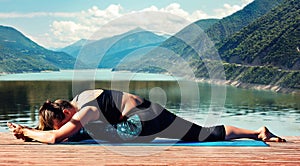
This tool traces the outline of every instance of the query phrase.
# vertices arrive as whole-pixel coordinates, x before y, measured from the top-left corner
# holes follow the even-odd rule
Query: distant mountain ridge
[[[73,57],[78,58],[85,62],[88,66],[100,68],[114,68],[123,59],[130,53],[145,47],[156,46],[160,45],[160,44],[167,39],[163,36],[159,36],[149,31],[144,30],[140,28],[136,28],[125,33],[118,35],[98,40],[93,41],[87,40],[82,40],[72,45],[66,47],[60,50],[62,51],[70,53]]]
[[[69,55],[65,53],[61,52],[56,52],[48,50],[40,46],[31,40],[15,29],[11,27],[3,26],[0,25],[0,72],[5,73],[31,72],[38,72],[46,70],[51,70],[68,69],[73,68],[74,62],[75,64],[75,59]]]
[[[93,41],[85,39],[80,39],[82,40],[77,41],[74,43],[70,45],[63,48],[58,49],[58,51],[64,52],[72,56],[72,57],[76,58],[76,55],[78,55],[80,50],[82,46],[89,42],[93,42]]]

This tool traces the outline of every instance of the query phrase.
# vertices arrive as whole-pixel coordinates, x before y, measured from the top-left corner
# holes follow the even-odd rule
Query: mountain
[[[67,54],[62,52],[56,52],[48,50],[40,46],[31,40],[15,29],[11,27],[4,26],[0,26],[0,72],[14,73],[21,72],[37,72],[47,70],[53,70],[66,69],[73,68],[75,62],[74,58]]]
[[[194,49],[190,47],[191,44],[193,45],[203,39],[204,34],[198,30],[197,30],[195,26],[198,26],[203,29],[208,39],[215,43],[216,47],[219,47],[225,39],[229,38],[230,36],[244,28],[268,12],[273,8],[277,6],[281,2],[285,0],[256,0],[249,4],[241,10],[235,13],[220,20],[200,20],[188,26],[181,31],[177,33],[174,37],[171,37],[160,46],[166,48],[175,52],[183,58],[189,61],[192,59],[192,61],[199,59],[198,53]],[[185,35],[188,37],[184,37],[191,42],[195,42],[193,43],[188,44],[184,41],[178,39],[178,36],[183,36],[181,35]],[[197,35],[189,36],[189,33],[193,33]],[[194,64],[197,62],[190,62]],[[191,32],[193,31],[199,31],[197,32]]]
[[[230,63],[235,63],[256,66],[273,66],[281,69],[294,70],[300,70],[300,54],[299,50],[300,42],[300,0],[287,0],[267,14],[226,40],[222,44],[219,49],[219,52],[222,57],[222,59]]]
[[[152,72],[165,72],[170,73],[172,66],[176,65],[177,71],[186,70],[180,66],[179,61],[174,59],[181,59],[181,62],[189,64],[197,78],[211,79],[214,74],[218,75],[218,70],[213,68],[214,64],[219,63],[214,57],[216,51],[220,55],[226,78],[231,85],[242,86],[243,84],[260,85],[268,85],[268,87],[276,87],[272,90],[280,91],[280,88],[285,88],[300,89],[300,85],[299,56],[300,52],[299,15],[299,0],[286,0],[279,3],[281,1],[265,0],[256,0],[239,12],[225,18],[214,24],[204,32],[212,31],[211,28],[216,27],[216,32],[220,32],[217,25],[226,20],[235,20],[238,23],[222,25],[225,27],[231,27],[236,24],[241,23],[239,30],[230,31],[230,33],[225,33],[221,37],[217,39],[218,43],[215,45],[207,41],[207,37],[196,28],[197,24],[193,24],[188,26],[166,41],[159,47],[169,50],[164,56],[161,50],[153,51],[144,58],[143,64],[141,61],[121,66],[117,70],[145,71]],[[240,13],[252,13],[258,11],[260,16],[254,14],[256,18],[246,17]],[[268,7],[268,13],[264,7],[268,4],[273,4],[270,6],[275,6],[272,10]],[[172,54],[172,56],[166,56],[166,54]],[[261,11],[266,12],[263,16]]]
[[[300,5],[299,0],[286,0],[263,16],[230,37],[219,43],[218,50],[219,53],[225,63],[223,64],[227,80],[229,80],[236,85],[241,86],[247,84],[258,85],[256,84],[267,85],[278,91],[282,88],[300,89],[300,53],[299,49],[300,37],[300,16]],[[201,78],[204,72],[199,65],[196,75]]]
[[[268,12],[279,4],[283,2],[285,0],[254,0],[253,2],[249,4],[241,10],[233,14],[222,19],[221,20],[210,27],[205,31],[212,41],[216,43],[222,42],[224,40],[240,30]]]
[[[285,0],[282,4],[275,8],[267,14],[226,40],[219,48],[219,52],[223,60],[228,62],[229,64],[225,65],[226,74],[228,79],[234,80],[246,83],[259,84],[264,84],[296,89],[300,89],[300,52],[299,48],[300,44],[300,9],[300,5],[299,0]]]
[[[107,38],[102,39],[95,41],[91,41],[85,42],[85,44],[78,47],[78,42],[76,43],[77,45],[72,45],[62,49],[62,51],[69,52],[72,56],[77,58],[89,65],[92,68],[113,68],[118,64],[129,54],[143,48],[148,47],[152,47],[160,45],[166,38],[140,28],[135,29],[130,31],[122,34]]]
[[[81,48],[83,46],[87,43],[93,42],[92,40],[82,39],[66,47],[59,49],[57,50],[63,52],[64,52],[76,58],[76,55],[78,55]]]
[[[216,23],[217,23],[221,20],[219,19],[201,19],[203,20],[199,20],[195,22],[194,23],[204,30],[204,31],[208,29],[213,25]]]

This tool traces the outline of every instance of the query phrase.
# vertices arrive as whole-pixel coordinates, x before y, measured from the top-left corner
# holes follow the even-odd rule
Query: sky
[[[69,45],[81,39],[97,39],[125,32],[137,27],[163,34],[171,35],[177,32],[185,26],[197,20],[212,18],[222,18],[228,16],[241,9],[254,0],[0,0],[0,25],[13,27],[35,42],[44,47],[49,48],[61,48]]]

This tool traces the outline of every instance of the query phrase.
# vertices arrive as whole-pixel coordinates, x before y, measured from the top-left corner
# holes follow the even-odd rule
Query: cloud
[[[95,6],[76,14],[76,20],[63,21],[55,20],[51,25],[51,33],[53,33],[53,37],[56,37],[60,42],[56,43],[72,43],[82,38],[89,38],[98,30],[105,25],[111,21],[124,16],[135,13],[152,12],[158,12],[167,13],[175,16],[172,18],[146,18],[142,19],[138,18],[129,20],[128,19],[126,24],[123,20],[123,24],[119,23],[119,25],[114,27],[109,27],[105,32],[98,36],[104,37],[108,37],[115,34],[119,34],[134,28],[131,26],[139,24],[139,26],[147,30],[154,30],[160,33],[165,33],[169,34],[178,32],[180,29],[184,28],[187,24],[201,19],[216,18],[221,18],[229,15],[241,9],[254,0],[240,0],[242,1],[241,5],[234,5],[224,4],[223,8],[216,9],[214,15],[210,15],[201,10],[197,10],[192,13],[188,13],[188,12],[182,9],[179,3],[172,3],[165,7],[159,8],[153,5],[147,8],[142,9],[138,11],[131,11],[126,13],[121,5],[117,5],[113,4],[102,10]],[[175,17],[179,17],[176,20]],[[182,20],[178,19],[181,18]]]
[[[66,18],[70,17],[68,18],[76,17],[77,14],[78,16],[78,13],[72,13],[56,12],[39,12],[23,13],[12,12],[10,13],[0,13],[0,18],[27,18],[44,17],[62,17]]]
[[[181,5],[177,3],[173,3],[163,8],[160,9],[155,6],[152,6],[148,8],[146,8],[140,11],[142,12],[146,11],[161,12],[169,13],[175,15],[179,17],[181,17],[191,22],[192,22],[196,21],[200,19],[205,19],[213,17],[209,15],[203,11],[199,10],[194,11],[192,14],[189,13],[181,8]]]
[[[51,47],[60,47],[65,46],[74,42],[81,39],[87,39],[96,31],[102,26],[106,24],[110,21],[122,16],[121,12],[122,8],[120,5],[110,5],[105,10],[101,10],[96,6],[94,6],[89,9],[80,12],[74,13],[65,13],[65,17],[61,18],[57,15],[52,15],[59,17],[51,23],[50,27],[50,31],[45,34],[52,38],[51,40],[43,40],[48,43],[43,45],[51,45]],[[73,16],[69,20],[65,20],[72,14]],[[62,13],[59,14],[63,17]]]
[[[42,45],[50,47],[63,47],[84,38],[88,39],[98,30],[114,20],[125,17],[130,14],[148,12],[157,12],[166,13],[165,17],[158,16],[159,19],[148,16],[143,16],[121,21],[120,20],[118,25],[109,27],[103,32],[102,37],[107,37],[113,34],[121,33],[134,28],[133,25],[139,25],[143,28],[149,30],[153,30],[159,33],[165,33],[169,34],[177,32],[189,23],[202,19],[213,18],[221,18],[229,15],[241,9],[254,0],[241,0],[240,5],[234,5],[224,4],[223,8],[216,9],[214,10],[215,14],[210,15],[203,11],[197,10],[191,13],[184,10],[179,3],[172,3],[165,7],[159,8],[153,5],[147,8],[136,11],[125,11],[122,6],[118,4],[112,4],[106,8],[101,10],[97,6],[93,6],[89,9],[77,12],[42,12],[20,13],[12,12],[14,13],[0,13],[0,18],[12,19],[17,18],[23,18],[30,19],[48,17],[53,20],[49,26],[49,31],[44,34],[39,34],[35,36],[35,40]],[[175,17],[171,17],[166,14],[173,15]]]
[[[188,12],[184,11],[178,3],[173,3],[165,7],[160,9],[155,6],[151,6],[147,8],[137,11],[123,12],[123,9],[121,5],[111,5],[105,9],[102,10],[95,6],[76,14],[76,19],[71,19],[67,21],[63,20],[64,21],[57,20],[52,22],[51,27],[51,32],[53,36],[57,41],[55,45],[68,44],[75,42],[77,40],[84,38],[90,38],[94,33],[100,29],[102,29],[102,34],[97,34],[97,37],[93,36],[92,37],[99,39],[101,37],[107,37],[118,34],[123,33],[132,29],[137,28],[133,25],[138,25],[138,26],[148,30],[156,31],[162,33],[173,34],[177,32],[185,26],[192,21],[198,20],[199,18],[207,15],[203,14],[204,12],[200,11],[194,12],[191,16]],[[174,15],[173,18],[169,18],[162,16],[158,19],[150,15],[142,15],[146,12],[162,12],[170,15],[170,14]],[[118,20],[118,23],[111,23],[110,22],[117,19],[122,17],[123,20]],[[104,26],[111,26],[104,30]],[[175,17],[179,17],[182,19],[175,19]],[[136,18],[127,18],[131,16]],[[183,21],[186,17],[188,20]],[[112,24],[116,24],[113,27]],[[136,15],[141,15],[140,17]],[[109,23],[111,25],[106,25]]]
[[[189,15],[190,14],[182,9],[181,8],[180,4],[176,3],[173,3],[169,5],[165,8],[162,8],[161,11],[164,12],[172,14],[183,17],[184,19],[184,17],[188,17]]]
[[[242,6],[245,6],[253,2],[255,0],[241,0],[242,2]]]
[[[172,3],[165,7],[159,8],[153,5],[147,8],[136,11],[125,12],[122,6],[113,4],[102,10],[95,6],[94,6],[89,9],[76,13],[65,13],[66,18],[73,16],[77,19],[66,21],[57,20],[52,22],[51,27],[51,33],[56,42],[56,47],[72,43],[83,38],[88,39],[97,39],[107,37],[125,32],[135,28],[134,25],[138,25],[144,29],[154,31],[158,33],[163,33],[171,35],[177,32],[190,23],[201,19],[214,18],[221,18],[229,15],[243,8],[254,0],[241,0],[241,5],[234,5],[224,4],[223,8],[216,9],[214,15],[210,15],[201,10],[197,10],[192,13],[189,13],[183,9],[179,3]],[[166,15],[165,17],[153,18],[150,15],[126,19],[126,15],[137,13],[142,13],[144,12],[160,12],[175,15],[172,18]],[[120,23],[113,23],[116,25],[104,28],[106,25],[112,21],[121,17],[125,20],[118,20]],[[95,37],[95,33],[101,28],[102,32],[99,32]],[[53,16],[64,15],[62,13],[56,15],[52,14]]]
[[[227,3],[223,5],[223,8],[215,9],[214,12],[216,13],[215,17],[218,18],[222,18],[230,15],[242,9],[250,3],[254,1],[255,0],[241,0],[241,5],[233,5],[227,4]]]

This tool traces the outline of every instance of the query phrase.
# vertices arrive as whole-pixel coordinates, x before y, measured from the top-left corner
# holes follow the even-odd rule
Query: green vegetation
[[[284,78],[283,78],[279,84],[280,86],[284,87],[288,87],[293,88],[300,89],[300,71],[294,71],[292,72],[288,72]]]
[[[199,26],[203,31],[204,29],[204,31],[208,29],[213,25],[214,25],[214,24],[219,22],[219,19],[202,19],[204,20],[199,20],[194,23]]]
[[[242,83],[272,85],[288,88],[300,89],[300,8],[299,0],[256,0],[242,10],[220,20],[212,19],[198,21],[179,32],[174,36],[162,43],[158,48],[148,52],[144,51],[145,55],[134,54],[133,56],[127,57],[128,62],[124,63],[120,63],[125,56],[141,48],[149,46],[155,46],[164,40],[163,38],[147,32],[126,35],[95,42],[89,47],[88,51],[94,51],[93,46],[102,45],[112,42],[112,40],[119,40],[106,53],[101,62],[100,67],[106,67],[111,68],[117,65],[113,70],[128,70],[136,72],[165,73],[174,71],[184,75],[188,68],[183,63],[187,63],[194,73],[197,78],[217,78],[222,75],[223,68],[227,80],[237,81]],[[12,28],[4,27],[0,26],[0,72],[17,72],[51,70],[57,70],[60,68],[71,68],[74,64],[74,59],[67,54],[47,50],[39,46]],[[208,38],[200,32],[194,30],[195,25],[201,27],[210,39],[212,39],[216,44],[206,44]],[[222,61],[216,61],[214,57],[218,51]],[[199,48],[192,48],[191,45],[197,46]],[[89,56],[92,60],[96,58],[93,56]],[[181,40],[183,36],[187,41]],[[201,46],[202,42],[206,43]]]
[[[299,89],[300,75],[300,54],[299,50],[300,36],[300,19],[299,0],[286,0],[266,14],[255,21],[244,27],[239,31],[233,34],[225,32],[222,32],[221,38],[212,38],[216,41],[219,41],[216,46],[222,59],[225,73],[227,80],[233,80],[245,83],[280,86],[286,88],[290,88]],[[218,23],[212,26],[211,28],[217,30],[213,33],[218,34],[217,29],[215,26],[225,22],[223,20],[229,20],[234,18],[242,21],[245,16],[241,17],[237,17],[239,14],[244,13],[250,9],[254,11],[260,10],[263,5],[258,3],[260,2],[277,4],[278,1],[253,1],[257,3],[252,3],[243,10],[233,15],[223,19]],[[195,71],[196,77],[205,78],[210,78],[210,77],[206,68],[200,60],[191,60],[191,66],[196,66]],[[227,24],[223,27],[232,27],[232,23],[234,24],[241,21],[236,21]],[[209,32],[210,28],[206,31]],[[243,23],[239,23],[241,26]]]
[[[276,68],[269,66],[264,67],[260,66],[245,66],[234,64],[224,64],[224,69],[226,74],[226,78],[229,80],[234,80],[239,81],[245,83],[257,84],[268,85],[280,86],[286,88],[300,89],[300,72],[298,71],[283,70],[275,67]]]
[[[65,53],[60,52],[56,52],[48,50],[40,46],[35,43],[13,28],[10,27],[0,26],[0,73],[6,72],[7,73],[32,72],[38,72],[46,70],[53,70],[66,69],[73,68],[75,61],[75,59]]]
[[[299,0],[288,0],[267,14],[248,26],[225,41],[219,49],[219,53],[225,61],[232,63],[238,63],[252,65],[268,66],[269,65],[285,69],[296,70],[300,70],[300,52],[296,49],[299,47],[300,39],[300,9],[299,11],[300,5]]]
[[[247,6],[242,10],[215,23],[206,29],[207,35],[216,42],[216,47],[222,59],[226,78],[228,80],[236,81],[244,83],[270,85],[299,89],[300,69],[300,19],[299,0],[257,0]],[[214,54],[209,47],[205,48],[201,47],[196,51],[190,47],[191,43],[187,43],[176,36],[193,34],[185,37],[195,45],[200,41],[206,40],[202,35],[192,31],[195,24],[187,27],[173,37],[171,37],[160,46],[170,51],[184,60],[192,67],[197,78],[214,78],[214,74],[218,74],[219,68],[213,68],[215,60],[207,58],[198,58]],[[141,62],[121,67],[124,69],[137,71],[136,69],[141,68],[147,64],[155,64],[158,59],[160,64],[172,62],[176,65],[176,57],[172,58],[168,56],[160,55],[162,53],[151,51],[147,57],[146,63]],[[199,26],[208,24],[198,21]],[[154,56],[157,58],[150,58]]]
[[[216,43],[222,42],[223,41],[235,33],[247,26],[260,17],[264,15],[279,4],[283,2],[285,0],[255,0],[255,1],[248,5],[242,10],[239,11],[235,13],[230,16],[224,18],[219,21],[206,30],[207,35]]]

